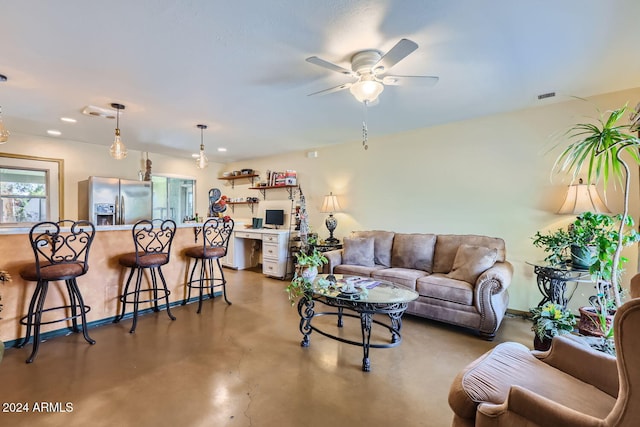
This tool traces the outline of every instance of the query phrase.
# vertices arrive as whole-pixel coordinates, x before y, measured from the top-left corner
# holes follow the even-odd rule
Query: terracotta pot
[[[597,312],[593,307],[580,307],[579,310],[580,316],[578,326],[579,331],[582,335],[602,337],[604,334]],[[609,314],[606,318],[607,330],[612,326],[614,314]]]
[[[540,351],[546,351],[550,349],[552,340],[551,338],[546,338],[546,337],[542,340],[536,335],[538,334],[534,334],[534,339],[533,343],[534,345],[534,349]]]

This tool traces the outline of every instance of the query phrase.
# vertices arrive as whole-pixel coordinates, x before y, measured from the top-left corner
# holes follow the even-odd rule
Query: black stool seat
[[[134,225],[132,231],[134,247],[134,252],[126,253],[120,256],[118,261],[121,266],[131,269],[123,291],[119,298],[122,305],[121,313],[115,318],[114,323],[124,319],[127,304],[133,304],[133,322],[129,333],[134,333],[136,329],[140,303],[153,303],[153,311],[161,311],[157,302],[164,299],[168,316],[172,320],[176,319],[172,314],[170,310],[169,296],[171,292],[167,286],[161,267],[169,263],[171,246],[176,230],[176,224],[172,219],[164,220],[154,219],[152,220],[141,220]],[[148,288],[142,289],[142,278],[145,269],[149,270],[151,280]],[[129,287],[134,274],[136,273],[135,288],[130,292]],[[145,299],[141,299],[141,295],[150,295]]]
[[[95,344],[94,340],[88,336],[86,314],[90,311],[90,307],[85,305],[76,281],[77,277],[84,275],[88,270],[88,262],[89,250],[95,234],[95,227],[90,221],[77,221],[63,220],[58,222],[42,222],[33,226],[28,235],[35,255],[35,262],[22,268],[20,275],[24,280],[37,282],[29,306],[27,314],[20,319],[20,323],[27,327],[25,338],[17,347],[22,347],[30,341],[33,332],[33,350],[26,363],[32,363],[38,353],[40,342],[40,329],[41,325],[67,321],[71,320],[73,332],[80,332],[77,319],[81,319],[81,327],[85,340],[91,344]],[[44,308],[49,282],[65,281],[70,304],[53,307]],[[44,313],[58,310],[71,314],[45,321],[41,318]],[[70,231],[62,231],[61,228],[70,224]]]
[[[185,249],[184,253],[187,257],[195,259],[191,271],[189,280],[186,284],[188,291],[187,299],[183,303],[184,306],[191,297],[191,289],[196,287],[199,291],[198,308],[197,313],[201,312],[204,290],[209,289],[209,299],[214,297],[214,287],[222,286],[224,298],[228,305],[232,303],[227,299],[226,286],[226,281],[220,261],[222,257],[226,256],[229,241],[233,231],[234,223],[232,219],[226,217],[226,219],[218,218],[211,218],[204,223],[201,232],[203,240],[203,244]],[[215,259],[220,273],[220,277],[215,277],[214,264],[212,264]],[[200,265],[199,278],[194,279],[194,274],[198,265]]]

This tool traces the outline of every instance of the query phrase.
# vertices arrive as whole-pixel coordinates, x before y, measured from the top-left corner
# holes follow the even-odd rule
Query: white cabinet
[[[229,243],[228,253],[223,261],[223,265],[231,268],[240,269],[245,269],[257,265],[258,261],[258,254],[256,250],[256,245],[261,245],[262,257],[262,269],[264,275],[280,278],[284,278],[287,271],[289,234],[288,230],[252,229],[233,231],[233,236]]]

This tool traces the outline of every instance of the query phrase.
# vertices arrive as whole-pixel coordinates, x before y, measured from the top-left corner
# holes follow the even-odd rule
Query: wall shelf
[[[247,206],[251,209],[252,215],[254,212],[254,205],[259,203],[257,202],[227,202],[226,204],[230,206],[233,214],[234,212],[235,214],[235,205],[249,205]]]
[[[231,183],[232,189],[233,189],[235,185],[235,181],[239,179],[250,179],[251,183],[251,185],[254,185],[255,178],[259,176],[258,174],[239,174],[241,175],[219,177],[218,179],[220,180],[224,180],[232,182]]]
[[[262,195],[264,200],[266,200],[266,190],[275,189],[286,189],[289,195],[289,199],[292,200],[294,199],[294,190],[300,187],[297,185],[279,185],[277,186],[269,186],[251,187],[248,189],[253,190],[258,190],[260,191]]]

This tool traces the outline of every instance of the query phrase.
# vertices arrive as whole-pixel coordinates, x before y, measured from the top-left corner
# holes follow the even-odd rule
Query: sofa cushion
[[[416,290],[421,296],[447,301],[468,306],[473,305],[474,290],[474,286],[468,282],[454,279],[440,273],[434,273],[434,274],[422,277],[417,279]]]
[[[333,272],[335,274],[355,275],[356,276],[370,277],[374,272],[380,270],[385,269],[388,267],[376,265],[372,267],[368,267],[356,265],[350,265],[342,264],[334,267]]]
[[[391,267],[422,270],[428,273],[432,273],[433,258],[434,248],[436,240],[436,236],[432,234],[405,234],[397,233],[394,238],[391,255]]]
[[[505,244],[503,239],[476,235],[443,235],[437,236],[433,258],[433,273],[448,273],[452,270],[455,257],[459,246],[463,244],[492,248],[496,248],[498,252],[495,260],[501,262],[505,261]]]
[[[373,231],[356,231],[352,232],[352,237],[374,237],[374,263],[377,265],[381,265],[387,267],[391,267],[391,252],[395,233],[393,232],[375,230]]]
[[[456,254],[451,272],[446,275],[452,279],[461,280],[473,284],[477,281],[477,278],[485,271],[494,265],[497,257],[497,249],[480,246],[475,246],[464,244],[459,246]]]
[[[387,268],[372,272],[370,276],[376,279],[389,281],[408,288],[414,290],[416,289],[416,280],[419,278],[427,275],[427,273],[421,270],[401,268]]]
[[[375,265],[374,260],[374,238],[370,237],[366,238],[362,237],[345,237],[344,241],[343,264],[364,266],[368,267],[372,267]]]

